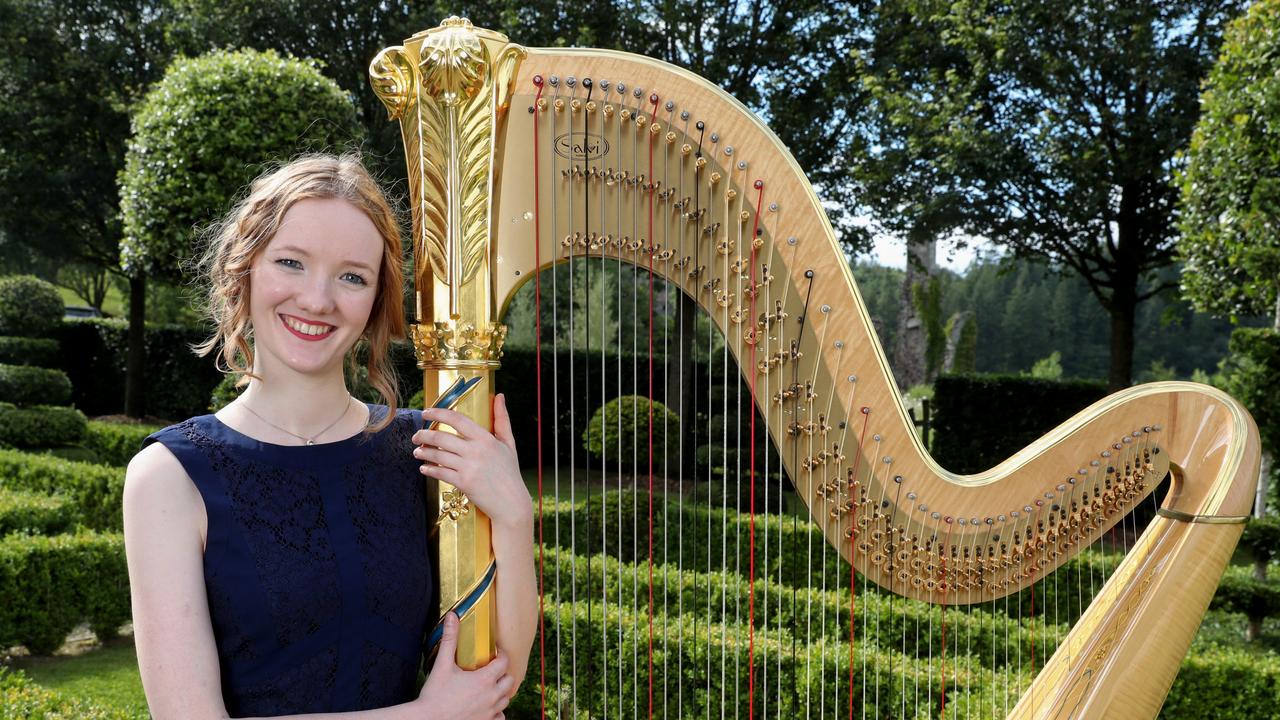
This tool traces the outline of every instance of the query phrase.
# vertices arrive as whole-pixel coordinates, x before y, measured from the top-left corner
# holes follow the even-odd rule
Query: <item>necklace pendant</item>
[[[306,442],[306,446],[313,446],[315,443],[313,439],[308,439]]]

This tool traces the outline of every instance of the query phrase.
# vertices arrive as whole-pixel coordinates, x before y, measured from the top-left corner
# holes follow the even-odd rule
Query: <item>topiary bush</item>
[[[52,284],[30,275],[0,277],[0,335],[7,336],[40,337],[47,335],[60,323],[64,312],[64,304],[57,290]]]
[[[72,525],[75,513],[73,505],[62,497],[29,492],[0,489],[0,537],[16,532],[29,534],[52,535],[64,532]]]
[[[0,365],[0,401],[20,406],[27,406],[39,404],[52,405],[61,405],[67,403],[71,396],[72,388],[71,383],[66,373],[60,370],[20,365]]]
[[[42,448],[79,443],[86,438],[87,421],[84,414],[74,408],[42,405],[26,408],[19,408],[0,404],[0,442],[16,448]]]
[[[609,401],[593,415],[583,432],[582,439],[586,450],[596,457],[621,458],[625,464],[637,457],[644,467],[650,450],[649,441],[650,413],[652,409],[652,453],[655,458],[662,457],[666,451],[667,437],[679,437],[679,418],[662,403],[639,395],[624,395]]]
[[[0,602],[0,647],[24,645],[35,654],[48,654],[62,645],[68,634],[80,624],[87,622],[100,639],[111,639],[130,617],[131,610],[127,570],[122,534],[86,533],[49,536],[10,535],[0,539],[0,598],[22,598],[21,602]]]
[[[82,700],[66,698],[35,683],[21,672],[0,666],[0,709],[3,713],[0,717],[30,720],[137,720],[150,717],[146,712],[131,712],[115,708],[100,707]]]
[[[42,367],[52,367],[56,365],[59,348],[58,341],[47,338],[35,338],[0,336],[0,364],[19,365],[32,365]]]
[[[136,453],[140,450],[142,441],[151,434],[162,428],[157,425],[131,424],[97,421],[88,421],[84,438],[86,447],[91,450],[102,463],[118,467],[125,467]]]
[[[76,522],[97,530],[122,530],[122,498],[125,473],[123,469],[0,448],[0,487],[12,490],[20,490],[51,494],[62,494],[74,507]]]

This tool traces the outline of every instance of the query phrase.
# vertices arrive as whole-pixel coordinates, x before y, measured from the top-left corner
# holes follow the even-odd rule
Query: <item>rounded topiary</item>
[[[70,399],[72,387],[66,373],[60,370],[28,366],[0,364],[0,402],[12,403],[19,406],[26,406],[39,404],[52,405],[66,404]]]
[[[47,338],[0,336],[0,364],[23,365],[31,365],[41,367],[49,367],[55,364],[60,345],[56,340]]]
[[[64,312],[64,304],[56,288],[51,284],[33,276],[21,275],[0,278],[0,335],[36,337],[47,335],[60,323]]]
[[[636,395],[628,395],[615,398],[596,411],[584,431],[582,437],[585,449],[597,458],[602,456],[612,459],[622,458],[624,465],[635,458],[646,468],[649,449],[649,413],[652,406],[653,445],[652,450],[654,458],[661,458],[665,454],[667,437],[679,437],[679,417],[660,402]]]
[[[70,407],[40,406],[19,409],[10,405],[0,406],[0,442],[18,448],[41,448],[76,443],[84,439],[87,429],[87,418],[79,411]]]

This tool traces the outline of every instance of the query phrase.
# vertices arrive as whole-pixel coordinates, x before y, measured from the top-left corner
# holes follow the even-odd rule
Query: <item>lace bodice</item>
[[[414,699],[425,631],[435,614],[435,579],[428,557],[424,480],[411,453],[411,434],[422,424],[420,411],[400,411],[386,430],[316,446],[281,446],[259,442],[232,429],[211,415],[196,417],[153,434],[143,443],[161,442],[177,457],[202,495],[208,518],[204,573],[227,710],[232,717],[347,711],[383,707]],[[383,406],[370,406],[374,418],[387,411]]]

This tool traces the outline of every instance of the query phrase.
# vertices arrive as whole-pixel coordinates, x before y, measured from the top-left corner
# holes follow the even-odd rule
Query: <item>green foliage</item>
[[[238,378],[234,373],[223,374],[222,380],[213,388],[209,402],[209,412],[215,413],[225,407],[238,398],[245,388],[244,386],[237,387]]]
[[[149,435],[159,430],[161,426],[141,424],[130,424],[96,421],[90,421],[87,425],[83,443],[105,464],[123,468],[141,448],[142,441]]]
[[[84,440],[86,432],[86,418],[79,410],[67,407],[39,405],[21,409],[10,406],[0,405],[0,443],[19,448],[36,448],[75,444]]]
[[[120,530],[122,526],[122,496],[124,484],[124,470],[91,463],[78,462],[13,450],[0,449],[0,487],[11,490],[19,490],[61,495],[71,502],[76,511],[76,521],[96,530]]]
[[[865,93],[863,123],[867,150],[850,168],[867,210],[881,230],[913,240],[980,235],[1022,257],[1038,257],[1086,277],[1097,300],[1122,327],[1151,289],[1154,272],[1172,263],[1174,189],[1170,182],[1175,153],[1185,145],[1196,119],[1199,82],[1210,66],[1220,31],[1236,2],[1149,3],[1138,0],[1116,3],[1069,0],[981,0],[948,4],[935,0],[896,0],[878,3],[867,14],[868,47],[856,50],[856,77]],[[1110,383],[1115,387],[1128,385],[1133,349],[1131,335],[1111,349]]]
[[[1002,461],[1074,414],[1106,394],[1106,386],[1100,382],[1084,381],[1054,381],[1006,375],[943,375],[936,380],[933,405],[935,438],[931,451],[940,464],[953,472],[970,473],[987,469]],[[990,408],[1000,408],[1000,412],[992,413]]]
[[[155,417],[179,419],[206,413],[212,390],[223,377],[211,358],[200,358],[191,351],[191,346],[209,337],[206,328],[180,325],[147,325],[145,330],[146,362],[144,370],[147,386],[147,414]],[[127,349],[127,324],[124,320],[95,318],[71,320],[64,323],[57,336],[63,351],[60,356],[60,366],[71,378],[73,403],[91,417],[122,413],[125,380],[124,372]]]
[[[1275,313],[1280,273],[1280,235],[1275,231],[1280,218],[1280,40],[1275,31],[1280,25],[1280,1],[1260,0],[1229,25],[1218,59],[1204,85],[1200,106],[1200,116],[1187,153],[1185,170],[1178,178],[1181,190],[1179,251],[1186,264],[1182,282],[1184,294],[1199,308],[1227,316]]]
[[[139,720],[139,714],[113,708],[105,708],[82,700],[66,698],[35,683],[22,673],[0,665],[0,709],[4,712],[3,717],[22,718],[26,720]]]
[[[613,399],[595,412],[581,436],[586,450],[596,457],[621,458],[627,463],[632,457],[647,458],[650,448],[650,419],[652,416],[652,453],[655,458],[665,455],[668,436],[678,436],[680,419],[663,404],[638,395],[627,395]]]
[[[48,654],[62,645],[67,635],[80,623],[87,622],[100,639],[112,638],[130,617],[130,597],[122,535],[86,532],[51,536],[10,535],[0,539],[0,597],[22,598],[22,602],[0,604],[0,645],[7,647],[20,644],[39,654]]]
[[[1061,353],[1055,350],[1048,356],[1036,362],[1032,367],[1029,373],[1030,378],[1048,380],[1061,380],[1063,374],[1063,370],[1061,364]]]
[[[1251,558],[1258,562],[1268,563],[1280,558],[1280,516],[1271,515],[1260,518],[1252,518],[1246,526],[1238,546],[1249,554]]]
[[[59,347],[56,340],[45,338],[36,338],[0,336],[0,364],[19,365],[31,365],[41,367],[50,367],[55,365]]]
[[[1238,328],[1231,336],[1229,346],[1230,354],[1222,367],[1225,378],[1224,389],[1247,407],[1257,423],[1263,448],[1274,455],[1280,452],[1280,331],[1258,328]]]
[[[30,275],[20,275],[0,278],[0,336],[41,337],[47,335],[61,322],[64,311],[64,305],[56,288],[50,283]]]
[[[12,403],[19,406],[42,404],[56,405],[65,404],[71,397],[72,386],[67,374],[61,370],[19,365],[0,365],[0,402]]]
[[[235,197],[270,161],[286,160],[305,150],[337,151],[360,143],[362,134],[350,98],[312,63],[249,50],[232,52],[218,51],[196,58],[176,60],[137,106],[133,118],[133,134],[120,180],[121,213],[124,220],[121,263],[130,274],[145,273],[174,277],[180,273],[174,262],[192,256],[191,227],[209,222],[229,207]]]
[[[941,368],[946,348],[946,332],[942,318],[942,285],[940,279],[936,276],[914,284],[911,289],[913,306],[920,318],[926,334],[925,365],[926,371],[925,378],[931,380]]]
[[[61,497],[29,492],[13,491],[0,488],[0,537],[16,532],[21,533],[45,535],[54,535],[66,531],[72,524],[74,517],[74,507]]]
[[[1172,718],[1200,718],[1204,720],[1251,720],[1275,716],[1277,698],[1280,698],[1280,661],[1274,656],[1261,655],[1234,648],[1214,648],[1191,654],[1185,659],[1162,708],[1161,716]]]
[[[1260,580],[1252,576],[1247,568],[1231,568],[1224,576],[1211,603],[1211,608],[1242,614],[1257,620],[1280,616],[1280,580]]]
[[[977,349],[978,331],[977,320],[972,312],[953,314],[948,322],[946,333],[949,338],[953,334],[955,322],[963,322],[955,347],[955,352],[950,372],[957,373],[969,373],[976,372],[977,366]]]

